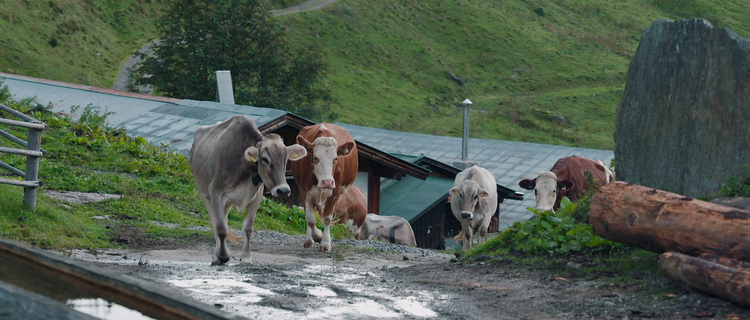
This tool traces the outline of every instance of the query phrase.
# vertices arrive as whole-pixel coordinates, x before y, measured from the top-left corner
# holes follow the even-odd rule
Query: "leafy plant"
[[[717,192],[716,197],[750,197],[750,166],[746,166],[744,172],[737,176],[733,176],[729,178],[727,182],[723,184]]]
[[[576,221],[576,208],[585,206],[587,215],[590,202],[590,197],[572,203],[568,198],[564,197],[557,212],[547,211],[539,211],[529,207],[528,209],[536,214],[532,220],[517,222],[494,238],[473,251],[474,253],[487,252],[494,254],[504,253],[510,251],[519,251],[531,254],[564,254],[572,252],[604,252],[627,247],[623,244],[601,238],[594,231],[590,224]]]

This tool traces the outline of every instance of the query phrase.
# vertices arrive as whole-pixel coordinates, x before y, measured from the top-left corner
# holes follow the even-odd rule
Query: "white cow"
[[[371,213],[368,213],[357,237],[359,239],[378,240],[397,244],[401,244],[411,246],[416,246],[416,239],[412,227],[406,219],[396,216],[382,216]]]
[[[465,251],[471,249],[474,233],[477,232],[481,237],[479,242],[484,242],[491,219],[498,207],[497,185],[494,175],[486,169],[476,166],[472,166],[459,173],[454,180],[454,186],[449,192],[451,196],[451,208],[454,215],[460,222],[462,226],[462,234],[464,239],[462,247]]]
[[[288,197],[291,192],[285,176],[287,160],[297,161],[307,155],[306,149],[299,145],[285,146],[281,137],[275,133],[263,137],[252,119],[245,115],[235,115],[225,121],[213,125],[200,127],[195,133],[189,161],[190,168],[209,215],[211,226],[215,236],[216,245],[212,261],[213,265],[226,263],[229,259],[229,250],[226,244],[226,238],[230,231],[227,222],[227,214],[234,205],[240,215],[247,209],[243,225],[245,236],[240,262],[252,263],[250,241],[253,230],[254,220],[264,192],[264,186],[270,190],[271,195],[278,197]]]

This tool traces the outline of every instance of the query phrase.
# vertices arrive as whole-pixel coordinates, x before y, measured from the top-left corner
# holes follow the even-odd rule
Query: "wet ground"
[[[585,275],[561,277],[563,271],[519,266],[506,260],[457,260],[450,254],[371,241],[337,240],[331,253],[321,253],[316,250],[302,248],[303,237],[260,231],[253,235],[253,265],[240,264],[234,258],[225,266],[210,266],[213,243],[198,243],[187,249],[148,249],[68,252],[71,257],[91,262],[127,275],[163,284],[166,289],[182,293],[228,312],[254,319],[558,319],[750,319],[750,310],[727,301],[700,293],[683,290],[663,277],[652,276],[625,283],[612,281],[616,274]],[[570,265],[591,263],[582,257]],[[239,250],[239,243],[232,250]]]

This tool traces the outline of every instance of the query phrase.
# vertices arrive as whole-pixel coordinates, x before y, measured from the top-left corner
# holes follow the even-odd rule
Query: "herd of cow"
[[[394,216],[380,216],[368,212],[364,192],[353,185],[358,171],[358,153],[355,141],[346,130],[336,125],[324,123],[308,126],[300,130],[295,145],[285,146],[281,137],[275,134],[262,135],[253,120],[245,115],[236,115],[223,122],[199,128],[195,133],[193,145],[190,151],[189,165],[208,212],[216,244],[211,264],[224,264],[230,259],[230,253],[226,241],[229,231],[227,216],[231,208],[235,207],[238,213],[246,212],[243,224],[244,242],[239,261],[251,263],[251,239],[256,213],[266,189],[273,197],[287,197],[292,193],[285,177],[287,162],[291,161],[292,174],[299,187],[307,224],[304,247],[312,247],[317,243],[321,252],[331,251],[331,224],[344,222],[357,239],[372,239],[413,246],[417,244],[411,226],[405,219]],[[498,206],[497,184],[493,174],[482,167],[473,166],[457,174],[453,187],[449,190],[453,215],[462,223],[463,249],[471,248],[475,232],[483,242],[491,219]],[[601,161],[572,156],[559,160],[550,171],[540,172],[538,178],[522,180],[518,185],[529,190],[535,190],[537,209],[548,210],[557,208],[563,196],[567,196],[572,200],[577,200],[585,188],[582,178],[585,171],[590,171],[594,176],[597,188],[614,180],[614,173]],[[317,228],[316,211],[324,227],[323,231]]]

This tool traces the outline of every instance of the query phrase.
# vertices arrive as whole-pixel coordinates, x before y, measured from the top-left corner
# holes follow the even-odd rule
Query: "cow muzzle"
[[[328,180],[321,180],[318,185],[319,188],[328,189],[333,189],[335,186],[335,180],[331,179],[326,179]]]
[[[284,198],[288,197],[291,193],[290,187],[288,185],[285,185],[281,186],[277,186],[272,189],[271,194],[276,197]]]
[[[462,219],[471,220],[473,219],[473,213],[468,211],[462,211],[461,213],[461,217]]]

